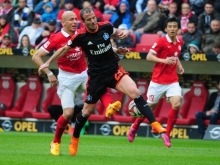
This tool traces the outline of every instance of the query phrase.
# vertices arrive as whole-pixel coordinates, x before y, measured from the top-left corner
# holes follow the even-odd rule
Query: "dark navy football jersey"
[[[68,41],[68,46],[75,47],[80,45],[85,52],[85,53],[88,59],[88,76],[102,74],[110,73],[108,74],[114,73],[117,71],[119,58],[118,57],[114,52],[111,45],[110,38],[114,30],[113,25],[108,22],[99,22],[98,25],[98,29],[97,31],[93,33],[89,32],[85,29],[81,29],[78,33],[73,36],[72,36],[71,40]]]

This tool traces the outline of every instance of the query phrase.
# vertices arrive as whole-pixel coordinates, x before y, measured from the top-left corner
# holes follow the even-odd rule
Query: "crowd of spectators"
[[[170,17],[177,17],[179,21],[179,29],[178,34],[183,39],[184,43],[182,51],[190,53],[194,52],[199,53],[208,53],[213,52],[213,42],[220,39],[220,1],[216,0],[41,0],[0,0],[0,44],[1,48],[5,48],[9,47],[14,48],[20,48],[25,47],[38,49],[48,38],[48,37],[62,28],[60,23],[62,14],[66,11],[74,11],[79,19],[78,28],[82,28],[84,26],[80,19],[79,13],[81,8],[89,7],[93,9],[98,21],[103,21],[103,14],[111,14],[109,21],[117,28],[122,27],[129,30],[135,37],[135,44],[130,37],[126,42],[124,41],[114,40],[115,46],[121,46],[121,45],[134,48],[137,43],[139,43],[142,35],[152,33],[162,36],[166,35],[166,32],[164,28],[166,19]]]

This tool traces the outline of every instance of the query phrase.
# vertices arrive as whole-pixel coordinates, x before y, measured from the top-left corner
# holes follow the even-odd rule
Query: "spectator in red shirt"
[[[18,38],[16,33],[13,27],[14,26],[10,24],[9,21],[8,16],[6,15],[1,15],[0,18],[0,44],[2,41],[3,37],[6,33],[10,34],[12,43],[15,45],[18,43]]]
[[[58,14],[57,19],[60,30],[62,25],[61,24],[62,16],[65,11],[73,11],[76,15],[78,20],[82,20],[80,18],[80,10],[78,8],[74,7],[73,0],[65,0],[64,5],[64,9],[60,10],[60,12]],[[78,21],[78,26],[79,28],[80,24]]]
[[[0,48],[13,48],[13,45],[11,41],[11,36],[7,33],[6,33],[3,38],[2,43],[0,46]]]
[[[116,11],[115,12],[117,4],[121,1],[119,0],[104,0],[105,5],[104,6],[104,14],[114,14]]]
[[[0,8],[0,15],[8,15],[9,20],[11,21],[13,16],[14,11],[12,5],[11,4],[11,0],[4,0],[2,3],[2,8]]]

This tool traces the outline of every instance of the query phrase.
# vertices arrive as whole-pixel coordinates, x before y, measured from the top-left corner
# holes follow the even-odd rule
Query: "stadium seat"
[[[195,81],[192,85],[191,89],[184,95],[184,102],[180,109],[180,114],[182,118],[178,118],[176,124],[179,125],[191,125],[196,124],[195,117],[195,113],[198,111],[203,111],[205,107],[207,101],[208,95],[208,91],[205,86],[204,82],[200,81]]]
[[[136,44],[135,51],[138,52],[149,52],[149,51],[152,46],[157,40],[158,38],[159,40],[159,35],[155,34],[143,34],[141,37],[140,43]]]
[[[102,21],[110,21],[110,19],[112,16],[112,14],[102,14]]]
[[[96,109],[98,113],[99,114],[92,114],[89,118],[89,120],[94,121],[105,121],[114,120],[114,118],[112,118],[110,119],[105,117],[105,109],[101,102],[99,101],[97,104]],[[119,101],[122,103],[123,102],[124,94],[120,92],[117,91],[117,90],[110,88],[108,88],[108,93],[110,93],[112,98],[112,102]],[[117,113],[114,115],[115,116]]]
[[[19,96],[15,103],[15,104],[14,108],[6,110],[5,112],[5,116],[7,117],[18,118],[32,117],[32,113],[38,109],[39,104],[41,96],[42,90],[42,85],[39,79],[39,76],[34,75],[30,75],[32,76],[29,76],[25,85],[20,88]]]
[[[128,98],[127,102],[125,104],[123,109],[126,115],[126,116],[119,115],[115,115],[114,118],[116,121],[125,122],[132,122],[136,119],[131,116],[130,115],[128,111],[128,107],[129,103],[133,100],[130,98]],[[149,84],[147,79],[138,79],[136,82],[137,87],[141,92],[142,95],[145,100],[147,100],[147,96],[146,96],[148,88],[148,86]]]
[[[157,121],[162,124],[166,124],[167,123],[167,119],[169,111],[170,110],[172,106],[171,106],[170,102],[167,102],[166,100],[166,96],[163,97],[165,98],[161,98],[158,103],[154,111],[153,111]]]
[[[47,92],[46,97],[42,104],[42,108],[43,110],[42,112],[36,111],[38,112],[33,112],[33,118],[46,119],[50,119],[51,117],[48,111],[48,107],[51,105],[61,105],[61,102],[59,96],[57,94],[57,88],[55,87],[51,87],[47,89]]]
[[[133,43],[137,44],[136,43],[136,38],[135,34],[130,34],[131,37],[133,41]],[[135,48],[127,48],[131,51],[135,51]]]
[[[12,108],[12,104],[14,99],[16,86],[14,81],[12,75],[8,74],[2,74],[0,81],[0,104],[4,104],[4,108],[6,109],[10,109]],[[0,116],[5,116],[5,110],[0,110]]]

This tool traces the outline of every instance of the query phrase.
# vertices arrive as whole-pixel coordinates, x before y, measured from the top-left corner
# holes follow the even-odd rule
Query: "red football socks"
[[[66,128],[66,127],[69,122],[69,121],[66,120],[63,116],[64,115],[61,115],[58,120],[56,125],[56,129],[54,138],[53,142],[56,143],[60,143],[61,142],[61,138],[63,133]]]
[[[176,122],[178,115],[179,110],[170,109],[169,113],[168,114],[168,120],[166,130],[167,130],[166,133],[169,137],[170,135],[170,134]]]
[[[136,118],[135,122],[133,123],[132,127],[134,130],[138,130],[139,127],[142,122],[144,121],[145,117],[140,117],[142,118]]]

